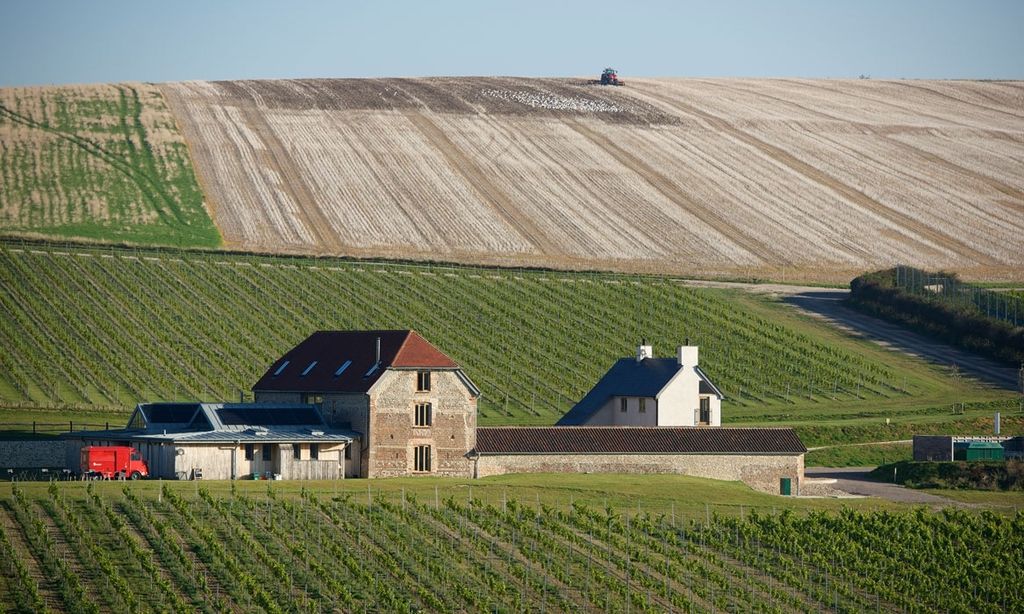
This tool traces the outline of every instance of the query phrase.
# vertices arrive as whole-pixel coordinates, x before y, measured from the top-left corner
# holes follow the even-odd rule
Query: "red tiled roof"
[[[366,392],[387,368],[457,369],[459,365],[412,330],[375,330],[371,331],[317,331],[274,362],[252,389],[260,391],[357,392]],[[376,361],[376,341],[380,339],[380,367],[370,373]],[[341,369],[349,361],[348,367]]]
[[[572,426],[556,427],[478,427],[476,452],[482,455],[517,454],[766,454],[794,454],[805,453],[806,449],[792,428],[657,427]]]

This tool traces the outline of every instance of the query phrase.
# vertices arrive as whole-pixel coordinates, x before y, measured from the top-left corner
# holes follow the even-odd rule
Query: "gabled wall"
[[[389,370],[371,387],[370,455],[366,477],[386,477],[417,474],[414,470],[414,449],[418,446],[426,445],[431,447],[431,475],[466,477],[471,476],[471,464],[465,455],[476,446],[476,429],[477,401],[453,371],[431,371],[431,391],[416,392],[417,370]],[[428,427],[414,427],[415,404],[429,401],[432,407],[432,424]]]

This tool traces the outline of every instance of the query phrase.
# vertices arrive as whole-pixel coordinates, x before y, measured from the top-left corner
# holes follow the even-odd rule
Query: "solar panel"
[[[170,424],[184,424],[190,422],[195,413],[198,408],[198,404],[193,403],[189,404],[179,403],[160,403],[146,406],[144,410],[147,418],[150,423]]]
[[[321,421],[315,410],[311,407],[285,408],[268,406],[266,407],[224,407],[217,410],[218,415],[223,425],[261,425],[270,426],[293,425],[320,425]]]

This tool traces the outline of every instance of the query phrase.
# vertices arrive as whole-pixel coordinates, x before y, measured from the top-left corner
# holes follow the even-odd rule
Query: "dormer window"
[[[416,392],[426,392],[431,390],[431,371],[417,371],[417,385]]]

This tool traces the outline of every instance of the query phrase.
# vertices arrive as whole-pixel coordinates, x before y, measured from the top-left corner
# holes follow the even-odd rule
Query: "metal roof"
[[[760,454],[787,455],[802,454],[808,451],[792,428],[694,427],[656,427],[557,426],[553,427],[478,427],[476,452],[481,455],[529,454]]]
[[[98,431],[81,431],[65,434],[64,438],[193,443],[210,442],[348,442],[360,437],[356,432],[328,428],[316,406],[306,404],[250,403],[153,403],[139,405],[133,415],[132,421],[137,416],[175,417],[177,422],[147,422],[143,428],[129,428]],[[187,407],[192,407],[193,418],[187,423],[180,418],[188,412]]]

